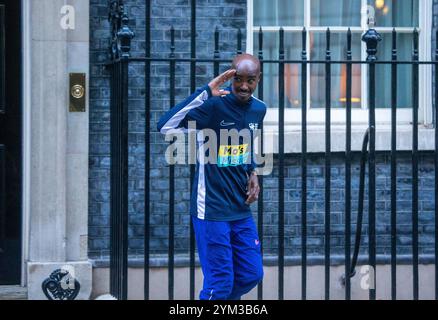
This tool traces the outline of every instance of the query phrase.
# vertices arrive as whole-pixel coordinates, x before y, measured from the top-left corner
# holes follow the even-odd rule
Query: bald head
[[[235,57],[232,63],[232,69],[236,70],[232,84],[232,93],[236,96],[238,100],[244,103],[248,101],[251,97],[253,93],[256,89],[258,83],[260,79],[261,72],[260,64],[259,60],[255,57],[249,54],[244,53]]]
[[[253,74],[259,75],[260,73],[260,63],[259,59],[249,54],[245,53],[243,54],[237,55],[233,60],[231,68],[236,70],[238,74],[243,72]]]

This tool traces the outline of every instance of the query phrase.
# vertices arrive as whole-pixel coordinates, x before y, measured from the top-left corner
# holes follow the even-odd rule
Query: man
[[[217,140],[217,163],[206,163],[201,159],[205,154],[202,132],[198,133],[198,139],[200,159],[197,164],[190,209],[195,232],[198,251],[204,277],[203,288],[200,293],[200,300],[212,300],[239,299],[253,288],[262,280],[263,270],[260,243],[249,205],[257,200],[260,190],[253,155],[253,135],[250,134],[251,143],[244,143],[239,139],[239,145],[230,145],[228,139],[224,142],[219,139],[224,130],[235,129],[240,132],[253,132],[261,127],[266,111],[266,104],[252,96],[260,79],[260,64],[257,58],[248,54],[242,54],[234,58],[231,69],[225,72],[166,113],[158,122],[158,130],[164,134],[170,130],[178,128],[189,128],[189,121],[195,121],[197,130],[210,129],[216,133]],[[232,79],[231,89],[223,90],[219,87]]]

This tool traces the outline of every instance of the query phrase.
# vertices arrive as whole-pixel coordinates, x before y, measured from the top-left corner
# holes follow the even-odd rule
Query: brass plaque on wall
[[[85,73],[70,73],[70,83],[69,102],[70,100],[69,111],[72,112],[85,112],[86,98],[85,100],[86,88],[85,80],[86,82],[86,77]]]

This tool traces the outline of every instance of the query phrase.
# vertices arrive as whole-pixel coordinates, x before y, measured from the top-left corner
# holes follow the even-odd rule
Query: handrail
[[[356,235],[355,240],[354,251],[351,265],[349,269],[349,276],[350,278],[354,277],[356,273],[355,269],[357,264],[360,246],[362,233],[363,213],[364,202],[365,182],[365,174],[368,151],[367,152],[368,146],[370,129],[368,128],[365,133],[363,141],[361,153],[360,168],[360,181],[359,188],[358,209],[356,229]],[[345,279],[346,279],[345,275],[341,278],[344,285],[345,285]]]

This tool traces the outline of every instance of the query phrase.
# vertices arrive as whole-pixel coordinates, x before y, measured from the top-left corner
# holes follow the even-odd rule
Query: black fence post
[[[237,32],[237,55],[242,54],[242,33],[240,27]]]
[[[116,80],[116,66],[113,62],[109,68],[111,77],[110,80],[110,129],[111,148],[110,152],[111,156],[110,173],[110,184],[112,189],[115,185],[115,180],[114,169],[116,163],[112,156],[116,154],[115,144],[115,133],[117,132],[116,123],[116,116],[115,118],[116,110],[116,87],[117,89]],[[115,215],[111,209],[110,216],[110,224],[111,228],[110,235],[110,293],[115,297],[117,289],[116,286],[116,272],[115,274],[116,266],[115,252],[116,250],[116,242],[115,231],[112,227],[116,225],[115,220]],[[115,198],[111,196],[110,203],[111,207],[115,207]]]
[[[397,268],[397,214],[396,216],[397,208],[396,196],[397,188],[397,133],[397,73],[398,69],[396,64],[397,58],[397,34],[394,27],[392,34],[392,53],[391,76],[391,144],[391,296],[392,300],[396,300],[397,292],[396,286],[397,274],[396,276]]]
[[[116,71],[117,82],[113,88],[116,92],[113,100],[114,104],[111,108],[111,119],[114,123],[111,124],[111,146],[111,189],[110,193],[111,199],[111,237],[115,250],[111,252],[111,263],[110,277],[115,283],[111,287],[115,290],[111,293],[118,299],[127,300],[128,284],[128,72],[131,43],[134,34],[128,26],[128,18],[124,11],[123,5],[119,3],[116,19],[121,19],[120,29],[113,33],[117,38],[114,40],[117,45],[114,58],[118,57],[119,61],[114,64]]]
[[[117,187],[115,170],[117,166],[117,160],[116,156],[117,150],[117,136],[118,130],[117,123],[118,89],[118,79],[117,68],[118,66],[115,61],[118,53],[117,32],[119,29],[119,22],[118,20],[120,8],[117,1],[111,1],[109,4],[109,13],[108,18],[111,28],[111,43],[109,49],[109,58],[111,62],[109,68],[111,76],[110,81],[110,130],[111,148],[110,183],[111,187],[110,196],[110,230],[110,292],[115,298],[118,294],[117,271],[117,240],[116,217],[117,197],[112,195],[117,193],[114,189]]]
[[[376,219],[376,166],[375,143],[375,127],[376,123],[375,118],[375,98],[376,78],[375,78],[377,46],[382,39],[379,33],[375,29],[371,28],[363,35],[362,40],[366,42],[367,50],[367,60],[369,63],[369,223],[368,227],[369,231],[369,266],[371,267],[370,274],[370,285],[369,294],[370,300],[376,300],[376,244],[376,227],[375,223]]]
[[[191,0],[191,23],[190,48],[191,56],[190,71],[190,87],[192,94],[196,88],[196,60],[195,62],[196,56],[196,0]],[[190,294],[190,300],[195,300],[195,253],[196,247],[194,229],[192,219],[190,219],[190,236],[189,243],[190,275],[190,284],[189,288]],[[190,194],[192,194],[193,188],[191,181],[193,181],[195,174],[195,165],[190,163]]]
[[[284,90],[284,73],[285,67],[284,62],[285,58],[284,41],[284,29],[280,27],[279,34],[279,44],[280,42],[279,51],[279,174],[278,178],[279,198],[279,207],[278,230],[278,266],[279,270],[278,279],[278,300],[284,300],[284,199],[285,201],[284,192],[284,183],[285,185],[284,176],[284,128],[285,103]]]
[[[301,160],[301,231],[302,235],[301,244],[302,265],[301,274],[301,291],[302,300],[307,300],[307,223],[307,32],[304,27],[302,32],[301,73],[301,98],[302,102],[301,109],[302,113],[301,124],[301,131],[302,138],[301,143],[302,147]]]
[[[169,243],[168,252],[168,292],[169,300],[174,300],[174,243],[175,221],[175,167],[173,163],[169,163],[169,218],[168,239]],[[170,88],[169,92],[170,98],[170,105],[172,108],[175,104],[175,31],[173,27],[170,29],[171,35],[171,45],[170,50],[171,52],[169,56],[170,60]]]
[[[121,91],[122,99],[121,110],[122,114],[121,147],[121,168],[122,174],[121,179],[122,191],[121,222],[122,262],[122,278],[121,299],[126,300],[128,296],[128,217],[128,179],[129,175],[128,168],[128,113],[129,109],[128,94],[128,87],[129,59],[131,47],[131,39],[135,36],[128,26],[128,17],[125,13],[122,18],[122,27],[118,34],[120,41],[122,54],[121,55],[121,76],[122,82]]]
[[[412,235],[413,269],[413,296],[414,300],[418,300],[419,296],[419,271],[418,266],[419,262],[418,237],[418,165],[419,158],[418,151],[418,119],[419,97],[418,91],[419,81],[419,63],[418,65],[419,58],[418,45],[419,37],[418,30],[415,28],[413,35],[413,47],[414,49],[412,58],[413,62],[412,67],[412,77],[413,121],[413,130],[412,167]]]
[[[264,197],[263,182],[264,176],[260,174],[258,177],[259,181],[259,185],[261,190],[259,195],[257,212],[258,218],[257,217],[258,232],[262,255],[263,253],[263,244],[264,246],[263,237],[263,227],[264,221],[263,217],[264,209],[263,207],[264,203]],[[264,86],[263,73],[264,67],[263,58],[263,32],[261,26],[258,35],[259,45],[258,58],[260,62],[260,69],[262,76],[259,83],[258,88],[258,96],[261,101],[264,97]],[[263,300],[263,279],[259,284],[257,289],[258,293],[257,294],[258,300]],[[260,151],[262,155],[264,151],[263,143],[264,145],[263,134],[263,122],[261,127],[262,133],[260,137],[261,141],[261,149]]]
[[[150,145],[151,125],[150,121],[151,107],[151,61],[147,60],[145,62],[145,135],[144,139],[145,155],[145,172],[144,183],[145,187],[144,194],[144,267],[144,299],[149,300],[149,280],[150,276],[149,267],[150,241],[150,160],[151,150]],[[145,7],[145,55],[147,59],[151,57],[151,6],[152,8],[151,0],[146,0]]]
[[[331,211],[331,62],[330,40],[331,36],[329,27],[326,32],[326,48],[325,81],[325,97],[326,101],[325,110],[325,222],[325,295],[325,299],[330,300],[330,258],[331,224],[330,209]]]
[[[345,169],[345,243],[345,299],[350,301],[351,297],[350,265],[351,245],[351,136],[352,132],[351,123],[352,93],[352,34],[349,27],[347,34],[347,51],[346,53],[348,62],[346,66],[347,70],[346,85],[346,136]]]

